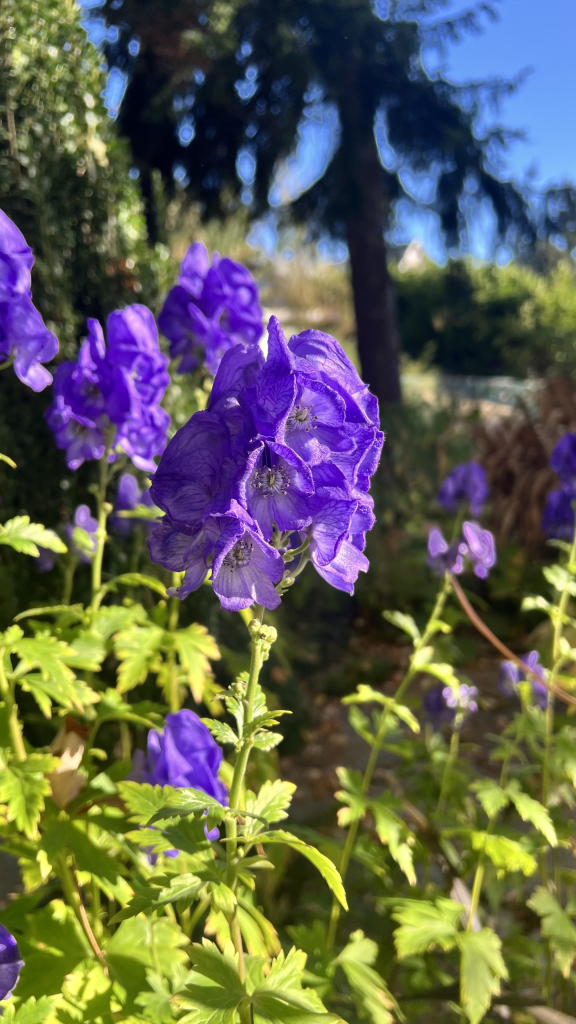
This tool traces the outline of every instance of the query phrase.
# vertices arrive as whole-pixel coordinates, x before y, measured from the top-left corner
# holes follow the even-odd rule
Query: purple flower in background
[[[481,528],[477,522],[464,522],[463,529],[465,544],[460,546],[460,552],[471,560],[474,574],[478,577],[483,579],[487,578],[489,571],[496,563],[496,552],[494,538],[490,531]]]
[[[162,732],[154,729],[149,731],[147,742],[147,761],[143,775],[144,781],[154,785],[169,785],[176,788],[190,787],[198,789],[224,804],[228,803],[227,790],[218,777],[218,770],[223,758],[223,753],[210,732],[195,713],[186,708],[178,712],[167,715],[165,727]]]
[[[474,713],[478,710],[477,698],[478,692],[477,687],[461,684],[456,690],[439,682],[425,693],[423,700],[423,707],[427,716],[436,729],[444,722],[453,722],[457,714],[461,716]],[[462,718],[456,720],[456,726],[461,725]]]
[[[456,541],[449,545],[440,531],[436,526],[429,531],[427,565],[438,575],[442,575],[446,572],[460,574],[464,571],[466,559],[471,562],[473,571],[479,578],[485,579],[496,562],[496,552],[494,538],[490,531],[482,529],[478,523],[466,521],[463,525],[464,538]]]
[[[59,556],[57,552],[51,550],[38,545],[39,555],[36,560],[36,571],[41,574],[51,571],[55,564]]]
[[[158,320],[159,329],[170,341],[170,354],[172,358],[180,358],[179,372],[190,372],[198,366],[201,358],[209,372],[215,374],[225,353],[240,342],[256,345],[262,333],[262,312],[259,302],[257,286],[248,269],[228,258],[222,259],[214,252],[211,266],[206,248],[202,242],[191,244],[182,262],[178,283],[168,294]]]
[[[428,553],[427,564],[434,573],[441,576],[446,572],[461,574],[464,569],[464,564],[460,542],[456,541],[449,545],[440,530],[435,527],[430,530],[428,540]]]
[[[136,479],[131,473],[124,473],[119,477],[114,513],[110,521],[112,526],[120,535],[127,537],[135,523],[144,523],[151,528],[153,522],[149,520],[124,517],[119,516],[118,512],[135,510],[140,504],[150,508],[154,508],[154,504],[150,496],[149,487],[140,488]]]
[[[576,499],[576,487],[573,483],[565,485],[550,492],[547,498],[543,514],[542,526],[544,531],[548,536],[568,540],[572,538],[574,531],[574,503]]]
[[[426,692],[423,698],[423,707],[427,716],[434,726],[438,727],[443,721],[453,721],[455,714],[454,709],[448,706],[444,694],[444,687],[442,683],[438,683]]]
[[[4,926],[0,924],[0,1000],[7,999],[11,994],[17,983],[23,964],[16,940]]]
[[[560,440],[555,447],[550,458],[550,466],[553,471],[557,473],[563,483],[573,483],[576,479],[576,433],[566,433]]]
[[[39,393],[52,381],[52,376],[42,364],[54,358],[59,347],[57,338],[45,325],[41,316],[31,301],[31,281],[30,272],[34,262],[32,251],[19,230],[6,214],[0,210],[0,361],[13,357],[15,373],[21,381]]]
[[[485,470],[474,460],[469,462],[457,465],[441,485],[437,498],[438,502],[448,511],[452,513],[456,513],[461,502],[468,503],[472,516],[480,516],[483,505],[488,497],[488,486]]]
[[[450,686],[443,689],[443,696],[449,709],[463,713],[475,713],[478,709],[477,699],[478,691],[477,687],[463,684],[457,690],[453,690]]]
[[[287,342],[277,319],[270,320],[267,359],[256,345],[237,344],[225,354],[215,379],[207,411],[195,413],[170,441],[152,481],[151,500],[167,514],[151,533],[149,544],[152,559],[173,571],[185,572],[185,579],[176,592],[181,599],[202,584],[211,569],[213,588],[225,609],[236,610],[257,603],[273,609],[279,604],[278,585],[310,560],[320,575],[336,587],[352,594],[358,573],[369,568],[364,552],[366,533],[374,524],[373,503],[367,491],[378,461],[384,437],[377,427],[377,404],[335,340],[318,332],[305,332]]]
[[[67,464],[72,469],[77,469],[86,459],[100,459],[105,454],[107,439],[112,445],[110,461],[114,461],[122,452],[127,454],[137,468],[150,472],[156,468],[152,457],[161,453],[165,447],[169,416],[159,405],[170,379],[167,370],[168,359],[160,352],[155,322],[150,310],[139,304],[109,315],[107,326],[108,345],[105,341],[99,321],[88,320],[88,336],[81,348],[77,362],[64,362],[57,369],[54,382],[54,402],[47,415],[48,423],[54,432],[58,446],[66,450]]]
[[[519,683],[527,680],[530,682],[534,701],[537,705],[544,709],[546,708],[548,691],[544,683],[539,681],[532,676],[522,671],[516,663],[506,660],[501,663],[498,685],[501,692],[507,695],[511,695],[517,691]],[[539,661],[539,652],[532,651],[522,657],[521,661],[529,668],[533,670],[539,670],[544,679],[544,670]]]
[[[98,528],[98,521],[92,516],[88,505],[81,504],[75,511],[73,524],[67,524],[66,531],[69,548],[78,559],[87,564],[91,563],[97,548],[97,540],[96,535]]]

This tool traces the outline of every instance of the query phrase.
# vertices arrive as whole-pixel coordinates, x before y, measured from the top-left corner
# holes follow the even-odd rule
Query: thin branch
[[[466,597],[457,579],[452,575],[454,591],[465,613],[476,628],[506,659],[513,662],[526,674],[531,676],[566,703],[576,707],[576,699],[561,688],[549,683],[545,678],[542,673],[526,664],[505,645],[489,628],[477,614]]]

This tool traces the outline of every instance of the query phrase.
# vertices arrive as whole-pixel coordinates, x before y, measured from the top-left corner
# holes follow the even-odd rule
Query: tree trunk
[[[397,320],[395,287],[388,271],[384,230],[388,212],[385,188],[385,172],[380,163],[373,128],[373,119],[363,116],[350,117],[352,112],[341,109],[342,137],[341,145],[344,151],[348,174],[347,190],[350,196],[346,218],[346,232],[349,251],[357,333],[357,343],[363,378],[382,403],[398,403],[401,399],[401,391],[399,367],[400,340]]]
[[[349,251],[357,333],[357,344],[363,379],[382,403],[398,403],[401,399],[399,360],[400,341],[396,312],[396,298],[394,284],[388,271],[382,225],[374,216],[371,220],[350,219],[347,224],[347,239]]]

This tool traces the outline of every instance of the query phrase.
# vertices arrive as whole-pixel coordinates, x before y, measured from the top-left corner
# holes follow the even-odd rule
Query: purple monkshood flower
[[[443,696],[449,709],[463,713],[475,713],[478,709],[478,705],[476,700],[478,693],[477,687],[463,684],[456,691],[449,687],[443,688]]]
[[[4,212],[0,209],[0,361],[13,357],[15,372],[19,379],[35,391],[42,391],[52,380],[52,376],[41,364],[52,360],[57,353],[59,346],[56,336],[46,327],[40,314],[31,301],[31,281],[30,272],[34,262],[34,257],[21,232]]]
[[[67,524],[66,531],[69,549],[81,561],[87,564],[91,563],[97,548],[96,533],[98,529],[98,521],[91,514],[89,507],[83,504],[76,508],[72,524]]]
[[[507,660],[501,663],[498,685],[501,692],[507,695],[511,695],[517,691],[519,683],[528,680],[531,686],[534,702],[543,709],[547,707],[548,691],[544,683],[522,671],[514,662]],[[530,669],[539,670],[544,678],[544,670],[539,661],[539,652],[532,651],[522,657],[521,661]]]
[[[140,488],[136,479],[131,473],[124,473],[119,477],[114,513],[110,520],[111,526],[122,536],[127,537],[132,529],[134,523],[142,523],[151,528],[154,524],[151,520],[122,517],[116,513],[123,511],[133,511],[137,506],[142,505],[152,509],[154,505],[150,496],[149,487]]]
[[[455,715],[455,711],[447,705],[444,695],[444,687],[442,683],[438,683],[425,693],[423,700],[423,707],[426,714],[434,726],[438,727],[443,721],[452,721]]]
[[[178,712],[167,715],[164,731],[149,730],[147,742],[147,762],[143,780],[153,785],[169,785],[176,788],[190,787],[198,789],[222,803],[227,803],[227,790],[218,777],[218,770],[223,758],[223,753],[208,729],[192,710],[184,709]]]
[[[16,940],[6,928],[0,924],[0,1000],[7,999],[11,994],[17,983],[23,964]]]
[[[178,283],[168,294],[158,320],[159,329],[170,341],[170,354],[172,358],[180,358],[179,372],[189,372],[197,367],[201,357],[209,373],[215,374],[225,353],[240,342],[256,345],[262,333],[262,312],[259,302],[257,286],[248,269],[228,258],[222,259],[214,252],[211,266],[205,245],[198,242],[191,245],[182,262]]]
[[[488,497],[488,485],[485,471],[476,461],[469,462],[457,465],[441,485],[437,498],[438,502],[448,511],[453,513],[457,512],[460,502],[466,502],[469,506],[472,516],[480,516],[483,505]]]
[[[113,447],[109,457],[112,462],[124,451],[137,468],[152,473],[156,468],[153,458],[164,450],[170,418],[159,405],[170,379],[167,370],[168,359],[160,352],[156,325],[152,313],[144,305],[135,305],[109,315],[107,325],[107,345],[99,321],[88,320],[89,335],[81,347],[77,362],[64,362],[57,369],[54,382],[54,402],[47,415],[47,420],[55,435],[58,446],[65,450],[69,468],[76,469],[87,459],[101,459],[106,449],[107,435],[112,438]]]
[[[334,338],[317,332],[305,332],[287,342],[278,321],[271,317],[267,359],[256,345],[238,344],[224,355],[215,379],[207,411],[198,412],[171,438],[151,484],[151,499],[166,515],[153,531],[149,543],[152,559],[173,571],[186,572],[177,596],[183,597],[201,585],[211,570],[213,587],[226,610],[246,608],[254,601],[272,609],[280,602],[276,588],[284,574],[284,552],[309,545],[309,556],[318,573],[334,586],[352,594],[357,575],[369,567],[364,551],[366,533],[374,524],[373,503],[367,491],[379,459],[383,437],[377,426],[377,404]]]
[[[449,545],[440,530],[435,527],[430,530],[428,540],[428,553],[427,564],[434,573],[441,576],[446,572],[461,574],[464,570],[464,563],[459,540]]]
[[[483,579],[487,578],[489,571],[496,562],[496,552],[494,538],[490,531],[482,529],[478,523],[466,521],[463,525],[464,540],[458,540],[449,545],[440,530],[435,527],[430,530],[428,541],[428,552],[427,565],[438,575],[442,575],[446,572],[461,574],[464,570],[466,559],[470,562],[475,575]]]
[[[57,552],[51,550],[38,545],[39,554],[36,560],[36,571],[41,574],[51,571],[55,564],[59,556]]]
[[[476,687],[462,683],[456,691],[439,683],[426,693],[423,699],[423,706],[427,716],[435,727],[440,726],[443,721],[453,721],[457,714],[464,715],[475,713],[478,709],[477,699],[478,691]]]
[[[195,713],[187,709],[167,715],[164,731],[151,729],[148,734],[146,759],[141,755],[134,758],[136,774],[145,782],[155,785],[198,789],[225,805],[228,805],[228,792],[218,776],[218,771],[223,758],[223,753],[210,732]],[[209,839],[218,838],[219,833],[217,828],[206,834]],[[175,855],[178,851],[168,851],[168,855]]]
[[[464,522],[463,529],[465,544],[460,546],[460,552],[468,557],[472,563],[474,575],[482,579],[487,578],[489,571],[496,563],[496,552],[494,538],[490,531],[483,529],[477,522]]]
[[[572,483],[567,483],[553,491],[547,496],[542,519],[542,528],[549,537],[556,537],[560,540],[571,540],[574,533],[574,503],[576,499],[576,484]]]

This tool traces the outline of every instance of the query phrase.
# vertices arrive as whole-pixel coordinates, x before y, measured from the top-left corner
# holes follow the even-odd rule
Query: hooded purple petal
[[[16,985],[23,965],[16,940],[6,928],[0,924],[0,1001],[9,997]]]

